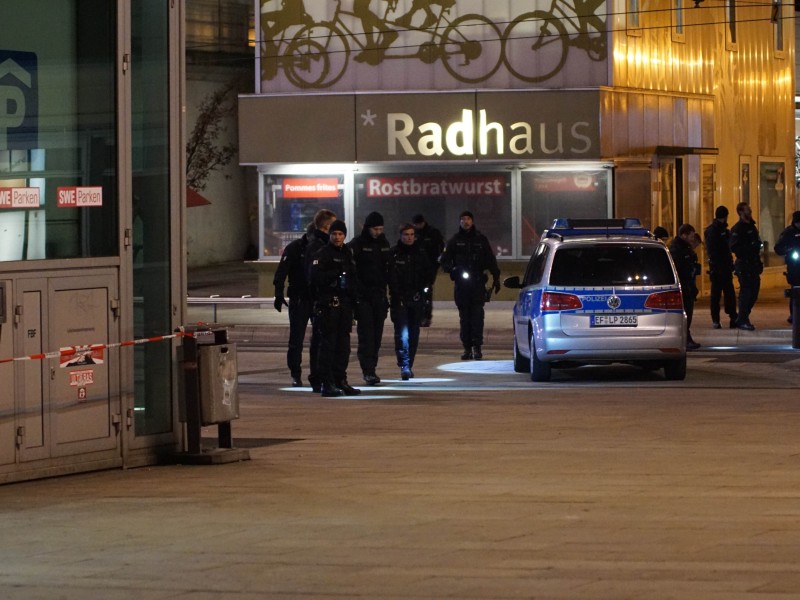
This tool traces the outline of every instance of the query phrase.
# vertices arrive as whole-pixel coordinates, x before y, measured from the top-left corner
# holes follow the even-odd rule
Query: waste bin
[[[232,344],[198,345],[198,366],[201,421],[203,426],[228,422],[239,417],[238,386],[238,371],[236,346]]]

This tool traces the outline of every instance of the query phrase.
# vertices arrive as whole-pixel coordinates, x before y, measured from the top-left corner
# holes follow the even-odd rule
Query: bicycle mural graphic
[[[281,70],[294,87],[323,89],[332,86],[344,76],[351,60],[374,67],[388,60],[418,60],[429,65],[439,61],[453,78],[464,83],[479,83],[492,77],[503,65],[514,77],[527,82],[540,82],[551,78],[564,67],[570,47],[581,49],[594,61],[603,61],[608,57],[604,18],[595,13],[606,0],[553,0],[549,10],[533,10],[511,20],[503,31],[490,18],[474,13],[450,16],[458,0],[413,0],[411,8],[403,15],[396,14],[399,0],[381,0],[382,15],[370,10],[370,0],[350,0],[352,7],[343,8],[343,0],[334,0],[333,16],[326,20],[314,19],[306,11],[302,0],[281,0],[281,9],[261,12],[261,80],[272,80]]]

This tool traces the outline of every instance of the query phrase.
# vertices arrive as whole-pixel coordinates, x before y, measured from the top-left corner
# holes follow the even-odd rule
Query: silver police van
[[[529,262],[522,280],[517,276],[506,278],[505,287],[520,290],[513,311],[514,341],[514,367],[517,372],[528,372],[532,381],[550,381],[552,368],[594,364],[628,363],[651,369],[663,368],[667,380],[683,380],[686,374],[686,320],[677,273],[667,248],[635,219],[556,219],[550,229],[544,231],[540,242]]]

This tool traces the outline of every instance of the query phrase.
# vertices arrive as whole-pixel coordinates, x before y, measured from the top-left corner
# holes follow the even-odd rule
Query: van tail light
[[[683,299],[680,291],[668,291],[664,292],[654,293],[649,296],[644,304],[645,308],[653,309],[672,310],[683,310]]]
[[[542,294],[541,307],[542,312],[551,311],[556,311],[578,309],[582,308],[582,302],[578,296],[570,294],[551,292],[545,292]]]

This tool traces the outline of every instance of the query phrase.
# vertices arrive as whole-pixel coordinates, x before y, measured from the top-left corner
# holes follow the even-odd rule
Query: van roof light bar
[[[650,232],[643,226],[638,218],[597,219],[582,219],[560,218],[554,220],[551,228],[544,232],[544,237],[557,237],[561,239],[571,236],[604,235],[608,237],[615,235],[621,235],[645,237],[650,237]]]

